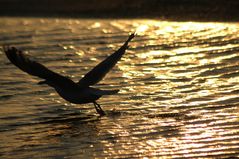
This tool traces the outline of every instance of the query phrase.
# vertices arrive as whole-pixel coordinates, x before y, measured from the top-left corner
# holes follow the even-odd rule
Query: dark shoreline
[[[37,2],[37,0],[27,0],[23,1],[19,0],[0,0],[0,16],[29,17],[43,17],[72,18],[104,18],[108,19],[117,18],[126,19],[131,18],[135,18],[139,19],[144,18],[178,21],[202,21],[211,22],[209,21],[218,22],[239,22],[239,14],[238,10],[239,6],[239,1],[235,0],[217,0],[213,1],[205,0],[133,0],[129,1],[123,0],[100,0],[100,4],[98,0],[68,0],[67,2],[63,0],[42,0]]]

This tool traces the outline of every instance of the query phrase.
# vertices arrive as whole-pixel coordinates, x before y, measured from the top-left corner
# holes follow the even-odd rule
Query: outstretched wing
[[[121,58],[125,51],[128,47],[128,42],[130,42],[135,36],[135,34],[131,34],[126,42],[115,52],[108,57],[103,61],[96,66],[81,79],[78,83],[79,85],[84,87],[93,85],[99,82],[114,66]]]
[[[59,84],[71,81],[71,80],[52,71],[47,68],[41,64],[37,62],[33,61],[26,57],[22,51],[17,49],[14,47],[3,47],[5,53],[9,60],[16,66],[23,71],[31,75],[36,76],[49,81],[55,82]]]

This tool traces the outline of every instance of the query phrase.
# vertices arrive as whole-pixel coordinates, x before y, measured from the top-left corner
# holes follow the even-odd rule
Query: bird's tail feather
[[[111,95],[115,94],[119,92],[119,90],[102,90],[98,93],[101,95]]]

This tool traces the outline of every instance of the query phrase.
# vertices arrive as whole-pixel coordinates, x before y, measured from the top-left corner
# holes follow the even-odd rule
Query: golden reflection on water
[[[160,76],[171,78],[172,74],[170,71],[164,71],[163,72],[164,68],[159,68],[151,67],[151,65],[144,67],[143,70],[138,70],[137,64],[159,64],[162,66],[169,63],[171,64],[178,65],[188,63],[188,67],[195,65],[203,66],[204,65],[221,63],[222,60],[229,59],[237,56],[237,54],[232,54],[210,58],[205,57],[208,52],[215,52],[228,49],[237,48],[239,44],[230,44],[218,46],[209,46],[205,42],[201,45],[190,46],[167,50],[162,49],[156,50],[150,50],[146,52],[137,53],[136,56],[139,58],[132,59],[128,58],[127,60],[132,64],[129,66],[119,65],[119,66],[123,73],[123,77],[132,78],[136,76],[147,76],[148,72],[152,73],[157,79],[159,75]],[[140,35],[145,35],[153,38],[161,32],[163,39],[164,43],[166,38],[168,42],[172,38],[175,42],[187,42],[192,39],[196,38],[198,40],[210,38],[211,36],[220,37],[232,32],[232,33],[237,31],[238,27],[237,25],[233,25],[220,23],[207,23],[185,22],[182,23],[178,22],[162,22],[151,20],[141,20],[137,21],[132,25],[136,27],[136,33]],[[143,42],[145,46],[153,44],[153,43],[162,44],[161,37],[158,37],[158,39],[154,39],[152,44],[151,40]],[[191,77],[195,74],[185,73],[178,75],[181,76]],[[168,58],[162,58],[165,56],[171,56]],[[180,68],[180,66],[176,66],[176,68]],[[186,66],[181,66],[182,69]],[[174,76],[178,76],[176,73]],[[213,34],[210,33],[213,32]]]
[[[155,21],[140,21],[140,24],[136,22],[133,26],[136,26],[136,33],[140,36],[146,36],[149,38],[153,38],[153,40],[144,41],[144,46],[153,45],[163,45],[166,41],[170,43],[185,42],[191,42],[192,39],[195,40],[195,46],[191,45],[174,49],[165,49],[149,50],[138,53],[134,56],[138,58],[131,59],[127,59],[131,65],[119,65],[124,77],[128,79],[134,79],[135,77],[144,78],[150,75],[156,79],[189,78],[193,78],[202,72],[215,69],[216,68],[207,68],[195,71],[187,71],[176,74],[167,66],[172,64],[176,66],[173,69],[177,70],[210,65],[211,64],[223,64],[225,60],[238,57],[238,54],[225,54],[222,56],[216,56],[208,59],[208,52],[215,54],[228,50],[234,49],[239,47],[239,43],[213,46],[211,46],[207,43],[202,41],[199,45],[196,42],[199,40],[204,40],[209,38],[226,36],[231,33],[233,37],[234,32],[238,32],[238,26],[218,23],[197,23],[193,22],[185,23],[159,22]],[[145,156],[155,156],[166,152],[175,157],[184,156],[184,157],[197,156],[196,152],[200,152],[200,156],[206,156],[210,154],[209,152],[213,150],[218,155],[223,154],[224,148],[217,145],[216,144],[205,148],[206,143],[210,142],[215,142],[218,138],[227,140],[231,138],[222,136],[223,129],[217,128],[210,128],[210,124],[204,123],[201,124],[197,124],[194,128],[186,127],[181,130],[186,135],[178,138],[161,138],[146,141],[146,145],[142,148],[137,147],[133,150],[147,155]],[[238,77],[230,78],[225,80],[218,78],[222,74],[215,74],[212,78],[206,79],[204,83],[197,84],[193,86],[195,90],[200,89],[195,93],[185,95],[185,97],[181,99],[173,98],[174,104],[187,102],[188,105],[193,106],[215,103],[226,101],[238,98],[238,94],[226,95],[220,95],[220,91],[217,89],[234,82],[238,83],[239,79]],[[144,85],[144,87],[140,87],[140,92],[147,93],[154,93],[159,92],[160,86],[156,86],[156,87]],[[169,91],[174,91],[174,88],[181,85],[181,83],[168,83],[164,86],[169,88]],[[212,42],[219,42],[226,41],[228,37],[212,40]],[[131,90],[138,94],[140,94],[138,90],[133,85]],[[145,66],[141,69],[137,68],[139,64]],[[194,143],[198,140],[202,140],[202,143]],[[224,113],[224,116],[230,115],[230,113]],[[224,65],[217,67],[223,69]],[[175,156],[175,150],[179,154]],[[232,66],[238,65],[233,62]],[[209,114],[208,118],[214,117]],[[154,104],[151,100],[150,105]],[[227,66],[231,66],[229,62]],[[186,66],[180,64],[188,64]],[[157,63],[158,67],[154,66]],[[194,101],[191,99],[198,99]],[[233,118],[232,122],[236,120]],[[146,126],[143,127],[147,130]],[[157,103],[159,101],[153,101]]]
[[[100,105],[112,115],[100,118],[96,122],[78,123],[82,120],[74,117],[82,114],[93,113],[92,105],[68,105],[47,87],[33,87],[33,83],[26,83],[27,75],[20,76],[16,69],[8,65],[1,63],[7,71],[2,69],[2,81],[11,83],[19,89],[27,84],[25,95],[18,92],[6,84],[4,90],[11,95],[8,100],[4,95],[0,97],[8,107],[0,107],[3,118],[2,124],[6,133],[0,133],[8,150],[31,145],[37,146],[47,145],[39,150],[44,151],[48,146],[66,156],[70,154],[77,158],[97,157],[101,158],[125,158],[138,157],[142,158],[163,157],[167,158],[178,157],[206,157],[210,155],[220,156],[222,154],[239,153],[237,149],[239,144],[238,95],[239,85],[238,67],[239,29],[238,24],[217,23],[181,22],[172,22],[153,20],[61,20],[41,20],[42,26],[34,25],[39,31],[31,33],[26,32],[28,25],[33,25],[35,20],[24,23],[24,31],[19,30],[21,37],[33,36],[33,41],[19,39],[15,40],[25,47],[31,49],[33,56],[44,56],[43,63],[61,73],[69,75],[76,80],[96,64],[106,57],[110,51],[115,50],[120,46],[130,32],[136,32],[137,36],[130,44],[130,48],[121,60],[106,78],[98,87],[108,87],[122,89],[117,96],[111,96],[100,99]],[[10,131],[13,135],[23,137],[24,143],[20,138],[7,140],[5,136],[10,137],[7,131],[21,120],[21,122],[16,124],[18,129]],[[15,74],[15,70],[21,83],[14,83],[15,75],[10,77],[9,72]],[[54,124],[43,124],[40,122],[52,122],[48,118],[52,119]],[[73,116],[74,121],[64,121]],[[23,126],[32,123],[34,126]],[[81,110],[79,114],[72,114]],[[11,113],[12,118],[7,119]],[[6,39],[11,39],[4,34]],[[39,51],[35,47],[39,45]],[[20,117],[14,117],[18,113]],[[10,30],[15,30],[13,26]],[[12,122],[12,126],[7,127]],[[54,149],[56,143],[58,147]],[[49,27],[42,29],[43,26]]]

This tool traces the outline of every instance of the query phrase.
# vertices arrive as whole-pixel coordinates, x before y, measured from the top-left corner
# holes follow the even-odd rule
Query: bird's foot
[[[134,38],[136,34],[134,33],[132,33],[128,38],[126,42],[125,41],[125,45],[129,45],[127,44]]]
[[[106,114],[103,110],[99,109],[98,111],[97,109],[97,113],[101,116],[107,115]]]

